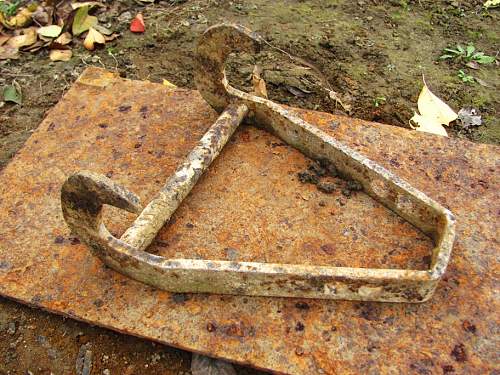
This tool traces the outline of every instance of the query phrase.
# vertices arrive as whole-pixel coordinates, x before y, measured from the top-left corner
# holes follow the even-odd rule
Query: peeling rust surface
[[[497,358],[498,297],[494,296],[498,283],[499,147],[443,138],[328,114],[306,111],[296,112],[305,120],[392,171],[454,212],[457,217],[457,238],[450,264],[432,300],[420,305],[192,294],[181,297],[146,286],[110,270],[70,233],[60,210],[60,190],[68,175],[87,169],[107,176],[137,194],[142,202],[149,202],[218,117],[197,92],[179,89],[171,91],[161,85],[112,78],[101,70],[89,68],[52,111],[0,175],[0,295],[94,324],[208,355],[279,372],[303,374],[428,372],[486,373],[499,370]],[[150,247],[149,252],[171,258],[212,259],[378,268],[427,269],[433,244],[425,235],[361,191],[348,198],[336,191],[328,195],[298,180],[297,173],[306,170],[310,162],[304,155],[267,132],[245,125],[238,130]],[[103,220],[118,238],[132,223],[136,215],[106,207]]]

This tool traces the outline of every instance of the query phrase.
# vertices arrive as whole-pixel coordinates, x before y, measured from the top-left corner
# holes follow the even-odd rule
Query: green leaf
[[[22,95],[20,91],[13,85],[9,85],[4,88],[3,93],[3,97],[5,102],[12,102],[18,104],[22,104]]]
[[[460,54],[465,54],[465,50],[464,49],[461,45],[457,45],[457,50],[458,50]]]
[[[490,64],[494,62],[495,61],[495,57],[491,56],[483,55],[484,56],[479,56],[474,58],[474,59],[477,63],[484,64]]]
[[[442,60],[448,59],[451,59],[455,57],[455,55],[454,55],[444,54],[446,55],[442,55],[438,58]]]
[[[476,48],[472,45],[468,45],[466,48],[467,56],[472,56],[473,52],[474,54],[475,49]]]
[[[95,26],[98,22],[97,17],[88,15],[89,6],[82,6],[76,11],[72,26],[72,34],[75,36],[79,35],[84,32],[89,30],[89,28]]]
[[[21,4],[21,0],[17,0],[11,3],[6,1],[0,1],[0,13],[2,13],[8,16],[14,16]]]
[[[500,5],[500,0],[488,0],[484,3],[483,7],[487,9],[492,8],[499,7]]]
[[[459,55],[460,53],[460,51],[455,49],[447,48],[445,48],[444,51],[447,52],[451,53],[455,55]]]

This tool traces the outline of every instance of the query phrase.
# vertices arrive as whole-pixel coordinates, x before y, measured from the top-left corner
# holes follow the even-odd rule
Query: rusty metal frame
[[[64,218],[74,233],[80,237],[104,263],[121,273],[147,284],[172,292],[185,292],[290,297],[381,301],[388,302],[423,302],[431,297],[448,264],[455,236],[455,220],[451,212],[387,170],[295,115],[294,111],[268,100],[237,90],[228,84],[223,66],[229,54],[235,51],[256,51],[261,43],[260,36],[239,25],[222,24],[209,28],[200,39],[197,51],[195,79],[198,89],[207,102],[221,114],[154,199],[142,210],[137,196],[102,175],[83,171],[70,176],[62,187],[61,201]],[[207,168],[220,152],[238,126],[245,119],[253,125],[264,127],[311,158],[327,160],[335,165],[344,177],[354,179],[362,185],[365,192],[430,236],[435,242],[430,268],[426,270],[377,269],[249,262],[235,262],[218,260],[168,259],[145,251]],[[102,221],[102,207],[106,204],[140,214],[132,225],[119,239],[111,235]]]

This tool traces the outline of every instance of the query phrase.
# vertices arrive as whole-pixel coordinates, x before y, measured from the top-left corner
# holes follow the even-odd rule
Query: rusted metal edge
[[[423,302],[431,297],[448,264],[455,235],[455,221],[451,212],[385,169],[295,115],[293,111],[268,100],[245,93],[230,86],[225,75],[224,64],[229,53],[242,50],[251,51],[260,47],[260,37],[241,26],[224,24],[209,28],[200,40],[197,53],[196,83],[201,94],[221,115],[154,200],[147,206],[130,229],[119,239],[112,236],[101,221],[101,206],[107,204],[136,212],[139,206],[135,196],[105,177],[88,172],[81,172],[69,177],[63,187],[61,197],[64,216],[69,226],[108,266],[135,279],[168,291],[294,297],[402,302]],[[249,110],[249,121],[269,130],[311,158],[329,160],[346,177],[359,181],[368,194],[433,238],[436,246],[433,250],[430,269],[424,271],[414,270],[378,269],[242,262],[184,259],[169,260],[144,251],[190,190],[204,171],[217,155]]]

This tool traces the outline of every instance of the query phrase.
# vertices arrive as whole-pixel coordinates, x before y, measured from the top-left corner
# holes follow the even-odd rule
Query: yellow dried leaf
[[[16,36],[11,37],[7,42],[7,44],[11,47],[18,48],[18,49],[25,46],[29,46],[33,44],[37,41],[37,36],[36,29],[34,28],[27,28],[22,30],[21,29],[21,34]]]
[[[410,120],[410,125],[418,131],[426,132],[444,136],[448,137],[446,130],[441,124],[437,123],[433,120],[415,113],[413,117]],[[419,125],[417,127],[413,126],[412,122]]]
[[[32,20],[31,16],[33,12],[31,11],[27,8],[23,8],[19,9],[16,15],[8,20],[3,22],[7,27],[17,28],[21,28],[27,26]]]
[[[446,130],[442,125],[448,126],[449,123],[457,119],[457,115],[449,106],[430,91],[424,79],[424,85],[418,99],[418,109],[420,114],[415,113],[415,114],[410,121],[410,125],[416,130],[440,135],[447,136]],[[413,127],[412,122],[418,125]]]
[[[50,60],[53,61],[68,61],[71,59],[72,55],[72,51],[70,50],[51,50],[49,56]]]
[[[89,50],[93,50],[95,48],[94,44],[97,43],[101,44],[105,44],[105,39],[103,35],[93,28],[91,26],[83,43],[84,47]]]
[[[163,79],[162,84],[167,87],[173,89],[177,88],[177,86],[169,81],[165,79]]]
[[[90,7],[89,8],[89,9],[94,6],[103,7],[105,7],[105,5],[99,2],[95,1],[90,1],[88,2],[83,2],[71,3],[71,6],[73,10],[86,6]]]

